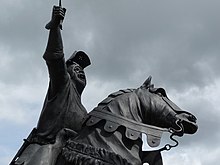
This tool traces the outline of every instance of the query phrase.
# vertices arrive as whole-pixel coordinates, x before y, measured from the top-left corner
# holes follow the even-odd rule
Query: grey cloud
[[[192,88],[196,88],[202,91],[207,87],[218,79],[220,75],[219,68],[220,54],[220,35],[219,10],[220,2],[216,0],[204,1],[206,0],[166,1],[136,1],[130,0],[104,1],[100,0],[92,1],[67,1],[63,0],[63,6],[67,8],[66,17],[64,21],[64,27],[63,34],[65,53],[66,59],[75,50],[79,49],[84,50],[90,55],[92,61],[92,65],[86,69],[88,77],[88,86],[84,94],[84,102],[89,109],[94,106],[108,94],[120,88],[135,87],[141,85],[148,75],[153,75],[153,83],[157,86],[165,87],[171,97],[174,93],[185,94]],[[8,89],[16,84],[18,88],[23,85],[39,84],[33,88],[38,88],[42,90],[38,85],[44,86],[42,97],[46,90],[48,83],[48,77],[47,70],[42,55],[46,46],[48,31],[44,29],[45,24],[49,21],[52,7],[58,1],[45,1],[41,0],[35,1],[23,0],[15,1],[9,0],[1,3],[0,12],[1,16],[0,47],[1,58],[0,67],[0,83],[8,85]],[[216,103],[212,104],[211,98],[197,98],[197,95],[192,95],[193,101],[181,98],[182,105],[197,115],[200,127],[198,133],[194,136],[185,136],[181,141],[182,149],[190,145],[194,149],[198,144],[203,149],[212,150],[218,142],[209,144],[219,138],[218,129],[219,121],[219,109]],[[37,110],[41,111],[41,104],[34,105],[35,109],[35,115]],[[8,129],[11,129],[13,135],[16,130],[15,124]],[[99,91],[100,93],[95,99],[93,93]],[[210,111],[211,108],[216,111]],[[16,143],[20,143],[19,139]]]
[[[201,59],[208,58],[218,60],[217,53],[219,49],[217,46],[219,42],[217,28],[210,30],[214,22],[217,22],[217,18],[212,11],[208,4],[203,1],[196,9],[188,6],[188,3],[174,3],[175,7],[169,7],[169,2],[158,5],[158,3],[149,3],[143,2],[143,4],[137,3],[130,5],[127,2],[126,5],[121,5],[125,3],[121,0],[117,5],[113,2],[105,3],[96,3],[92,2],[83,4],[80,9],[76,10],[80,13],[72,18],[73,22],[71,29],[78,31],[77,27],[93,32],[93,45],[91,53],[95,61],[96,67],[95,74],[98,78],[118,80],[129,79],[130,74],[137,72],[141,72],[144,74],[152,74],[164,81],[175,86],[176,82],[185,88],[191,85],[197,85],[204,86],[209,80],[215,79],[216,69],[210,68],[210,72],[207,73],[196,66]],[[70,18],[73,14],[74,10],[69,12]],[[207,10],[212,14],[207,14],[202,11]],[[84,16],[87,21],[83,21]],[[214,20],[210,21],[211,16]],[[69,39],[67,44],[71,43]],[[211,67],[216,65],[208,65]],[[195,6],[195,3],[190,4]],[[169,79],[175,81],[168,81]],[[158,8],[152,8],[152,6]],[[73,35],[73,40],[75,40]]]

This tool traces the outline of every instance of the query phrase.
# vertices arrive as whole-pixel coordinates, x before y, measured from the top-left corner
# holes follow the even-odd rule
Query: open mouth
[[[195,116],[191,114],[185,113],[181,113],[176,116],[181,120],[181,121],[183,125],[184,129],[184,133],[190,134],[194,134],[197,130],[198,129],[198,125],[196,123],[197,120]]]

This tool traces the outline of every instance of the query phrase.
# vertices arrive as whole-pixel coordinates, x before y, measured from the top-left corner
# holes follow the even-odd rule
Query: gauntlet
[[[62,28],[62,23],[64,19],[66,11],[66,9],[59,6],[53,6],[52,16],[51,21],[44,27],[49,30],[49,29],[53,29],[59,27],[61,30]]]

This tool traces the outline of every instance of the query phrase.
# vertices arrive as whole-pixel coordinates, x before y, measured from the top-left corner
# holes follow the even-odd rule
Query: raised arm
[[[61,23],[63,20],[65,15],[66,9],[58,6],[54,6],[53,9],[51,21],[46,25],[46,29],[50,30],[49,35],[48,41],[45,53],[44,53],[43,57],[45,60],[48,67],[49,74],[50,78],[50,88],[49,90],[50,98],[56,95],[57,92],[61,86],[67,79],[68,78],[66,66],[64,56],[63,49],[63,45],[61,33]]]

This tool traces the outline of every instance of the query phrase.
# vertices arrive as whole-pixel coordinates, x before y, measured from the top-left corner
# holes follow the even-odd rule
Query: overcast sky
[[[83,50],[88,53],[93,64],[86,69],[88,84],[83,94],[83,103],[89,111],[111,92],[129,87],[135,88],[141,85],[150,74],[153,78],[153,83],[158,87],[164,87],[168,95],[176,104],[197,116],[200,130],[194,135],[185,135],[179,139],[180,143],[178,147],[168,152],[163,152],[164,165],[210,165],[219,164],[220,146],[220,110],[219,106],[220,90],[220,9],[220,0],[214,0],[104,0],[63,0],[63,6],[67,8],[66,17],[63,24],[63,36],[66,59],[70,56],[74,50]],[[26,138],[32,128],[36,126],[48,85],[48,72],[42,56],[46,47],[48,32],[43,26],[50,20],[52,5],[59,3],[54,0],[7,0],[1,1],[0,10],[0,133],[0,165],[7,165],[22,144],[22,139]]]

